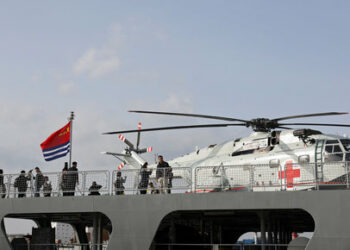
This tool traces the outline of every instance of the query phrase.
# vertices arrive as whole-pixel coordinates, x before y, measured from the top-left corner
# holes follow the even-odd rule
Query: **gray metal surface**
[[[111,220],[113,228],[108,249],[119,250],[125,249],[144,250],[149,249],[160,222],[166,215],[174,211],[206,210],[265,209],[303,209],[313,216],[315,223],[315,232],[306,249],[311,250],[334,249],[341,250],[350,249],[350,217],[349,213],[350,205],[350,192],[346,190],[327,190],[321,191],[279,192],[260,192],[224,193],[153,195],[115,196],[34,198],[22,199],[0,199],[0,215],[3,219],[7,214],[19,215],[31,214],[89,212],[100,212],[104,214]],[[11,250],[8,243],[3,227],[0,233],[0,250]]]

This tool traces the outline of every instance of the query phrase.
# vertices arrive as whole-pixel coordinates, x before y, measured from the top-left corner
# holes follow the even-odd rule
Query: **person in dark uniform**
[[[100,195],[99,191],[102,187],[102,186],[97,184],[96,181],[93,181],[93,182],[89,189],[89,196],[98,195]]]
[[[62,189],[63,196],[68,196],[68,162],[65,162],[64,168],[62,169],[60,185],[61,191]]]
[[[147,170],[148,163],[146,161],[142,167],[141,166],[140,175],[141,179],[140,180],[139,186],[140,194],[146,194],[149,182],[149,178],[152,173],[152,170]]]
[[[116,180],[114,184],[115,190],[115,194],[118,195],[123,195],[124,193],[124,188],[125,190],[124,184],[126,181],[127,177],[126,175],[123,179],[122,174],[119,170],[117,173],[117,175]]]
[[[169,168],[169,164],[163,160],[163,156],[159,155],[161,156],[158,156],[158,162],[156,174],[156,178],[159,184],[160,189],[160,193],[161,193],[165,194],[168,187],[168,183],[167,172]]]
[[[4,180],[3,171],[4,170],[0,169],[0,196],[1,198],[5,198],[6,196],[6,185],[4,184]]]
[[[73,162],[72,165],[72,167],[68,169],[68,187],[69,193],[68,191],[68,196],[74,196],[75,194],[76,183],[77,184],[79,185],[79,179],[78,175],[77,162]]]
[[[22,170],[19,176],[15,179],[14,186],[18,191],[18,198],[26,197],[27,187],[27,181],[31,180],[30,179],[30,177],[26,175],[24,170]]]

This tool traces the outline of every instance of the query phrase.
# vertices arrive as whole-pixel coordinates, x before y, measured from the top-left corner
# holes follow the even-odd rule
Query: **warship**
[[[147,166],[141,155],[151,150],[139,148],[140,133],[165,129],[159,128],[110,132],[106,134],[139,133],[136,146],[122,135],[117,136],[128,146],[121,153],[105,152],[121,161],[119,168],[113,171],[103,170],[76,172],[74,180],[70,187],[63,185],[65,178],[71,179],[71,172],[42,173],[50,180],[52,187],[48,194],[35,188],[35,180],[30,176],[23,198],[18,198],[19,192],[15,184],[18,174],[3,174],[2,200],[0,198],[0,214],[2,218],[2,229],[0,233],[0,249],[59,249],[110,250],[221,249],[312,249],[316,250],[329,249],[343,250],[350,249],[350,191],[349,169],[350,155],[350,141],[346,136],[326,135],[319,131],[308,129],[291,129],[287,126],[318,125],[306,123],[281,124],[280,120],[314,116],[339,115],[345,113],[329,112],[271,119],[261,118],[248,121],[233,118],[174,113],[170,115],[182,115],[241,122],[238,126],[251,126],[254,131],[250,136],[207,147],[169,161],[170,167],[159,169],[155,163],[148,166],[150,186],[140,186],[143,176],[141,166]],[[30,219],[36,223],[28,244],[17,244],[9,242],[4,223],[4,218]],[[76,239],[69,244],[56,243],[53,223],[66,223],[73,227]],[[238,240],[245,234],[249,232],[260,237],[253,243],[245,243]],[[237,126],[231,124],[220,124],[167,127],[172,129],[202,127]],[[159,176],[168,180],[159,186]],[[52,150],[43,151],[50,158]],[[332,124],[336,126],[350,127],[344,124]],[[321,126],[333,126],[330,124],[317,124]],[[306,231],[310,237],[302,237]]]

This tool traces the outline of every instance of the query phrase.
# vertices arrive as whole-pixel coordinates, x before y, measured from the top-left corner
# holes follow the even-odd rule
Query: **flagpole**
[[[72,164],[72,145],[73,125],[74,116],[74,112],[71,112],[71,116],[69,118],[70,123],[71,121],[70,128],[70,143],[69,158],[69,168],[71,168]]]

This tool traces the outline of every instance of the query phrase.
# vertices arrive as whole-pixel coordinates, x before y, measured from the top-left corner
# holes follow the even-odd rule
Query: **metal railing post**
[[[315,176],[317,186],[317,190],[320,190],[320,179],[318,173],[318,168],[319,168],[317,164],[315,172],[316,173]],[[322,169],[324,168],[323,163],[322,162],[321,165],[323,165],[319,167]]]
[[[221,191],[225,190],[224,189],[224,164],[223,166],[222,162],[220,166],[221,170],[220,185]]]
[[[11,190],[11,185],[12,175],[9,175],[9,177],[7,181],[7,197],[10,198]]]
[[[252,165],[249,166],[250,180],[250,191],[253,192],[254,188],[254,183],[255,167]]]
[[[86,175],[87,173],[86,172],[82,172],[83,177],[82,190],[82,195],[84,196],[85,195],[86,187]]]
[[[31,176],[30,181],[30,193],[31,197],[34,197],[33,193],[34,195],[35,189],[35,182],[33,185],[33,176]],[[34,189],[34,192],[33,191]]]
[[[107,188],[107,195],[110,195],[111,193],[110,188],[111,190],[110,180],[110,176],[111,178],[110,173],[109,171],[105,172],[108,174],[106,174],[107,178],[106,176],[107,180],[107,184],[106,182]]]
[[[282,170],[281,175],[283,176],[282,180],[284,181],[284,185],[282,181],[283,186],[283,190],[286,191],[288,191],[288,186],[287,171],[287,165],[285,162],[284,167]]]
[[[349,188],[349,179],[348,166],[348,162],[345,161],[344,164],[345,164],[345,168],[346,180],[346,184],[348,190]]]
[[[111,179],[112,177],[111,181],[110,194],[110,195],[114,195],[114,182],[115,170],[113,170],[112,172]]]
[[[197,171],[198,167],[197,166],[194,170],[194,174],[191,175],[192,177],[190,178],[194,179],[194,185],[193,186],[194,190],[193,190],[195,194],[197,190]],[[194,175],[194,177],[192,176]]]
[[[314,179],[316,186],[316,190],[319,190],[319,186],[318,175],[318,169],[319,167],[317,162],[315,162],[314,167],[315,167],[314,172]],[[322,162],[321,164],[323,164]]]
[[[279,164],[279,173],[278,173],[280,181],[280,191],[283,191],[283,185],[282,170],[283,172],[282,166],[283,165]]]

